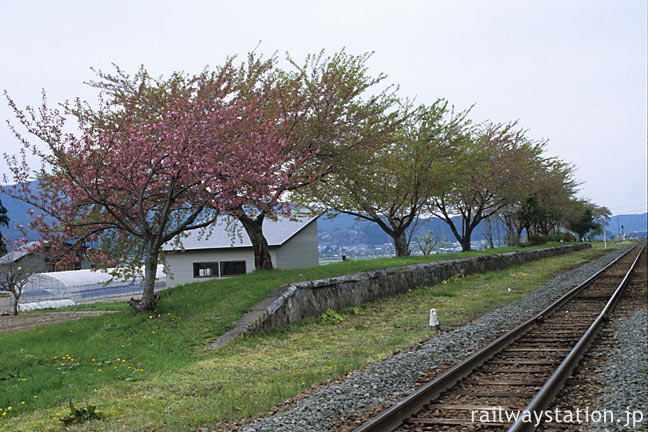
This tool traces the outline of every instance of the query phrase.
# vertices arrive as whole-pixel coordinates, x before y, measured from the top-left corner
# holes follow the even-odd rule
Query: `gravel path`
[[[626,411],[630,412],[631,421],[633,417],[632,411],[644,411],[635,415],[637,420],[643,418],[643,425],[648,425],[648,312],[643,309],[637,309],[629,317],[619,320],[615,325],[615,339],[619,347],[609,353],[609,360],[606,366],[599,371],[603,375],[606,387],[598,400],[597,410],[601,411],[606,410],[612,411],[622,423],[592,425],[589,431],[616,431],[643,430],[640,424],[626,426]]]
[[[353,374],[341,383],[330,385],[302,398],[293,408],[262,420],[242,430],[246,432],[269,432],[273,431],[310,432],[329,431],[330,425],[352,413],[364,411],[373,407],[395,402],[413,391],[418,376],[425,372],[449,361],[463,358],[493,339],[493,335],[505,328],[510,324],[541,310],[548,303],[566,290],[580,283],[628,249],[623,248],[554,278],[550,283],[536,290],[528,296],[508,305],[486,314],[464,326],[442,334],[423,344],[417,350],[400,353],[386,360],[371,364],[368,369]]]

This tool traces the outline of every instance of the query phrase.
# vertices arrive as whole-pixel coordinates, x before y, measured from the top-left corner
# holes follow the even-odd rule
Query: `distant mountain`
[[[345,214],[341,214],[332,219],[324,215],[318,221],[318,238],[320,246],[333,246],[344,247],[365,245],[372,246],[390,244],[392,240],[377,224],[363,220],[358,220],[354,217]],[[617,215],[610,218],[607,227],[608,237],[612,238],[617,235],[617,228],[634,238],[646,237],[648,229],[648,213],[629,215]],[[431,231],[437,239],[452,242],[456,241],[448,225],[440,219],[436,218],[421,220],[416,228],[413,238],[427,231]],[[479,224],[472,233],[472,242],[485,240],[483,224]],[[502,240],[506,231],[500,225],[498,234],[496,226],[494,238]],[[460,227],[460,218],[453,218],[456,227]]]
[[[331,219],[324,214],[318,221],[318,238],[320,246],[332,246],[343,247],[365,245],[374,247],[393,243],[391,239],[377,224],[362,220],[346,214],[341,214]],[[648,230],[648,213],[641,214],[628,214],[611,216],[607,226],[608,237],[615,237],[620,230],[629,235],[634,233],[633,237],[645,237]],[[14,239],[23,236],[14,226],[20,224],[26,227],[31,220],[26,211],[31,207],[20,200],[14,199],[0,191],[0,199],[7,210],[10,221],[10,227],[0,229],[4,236],[10,239]],[[414,237],[426,231],[431,231],[436,238],[454,243],[455,239],[448,225],[437,217],[432,219],[419,221]],[[473,231],[472,241],[480,241],[484,239],[482,223]],[[36,233],[28,232],[28,241],[38,240]],[[500,226],[499,235],[495,232],[495,237],[501,239],[505,232]],[[455,218],[455,225],[460,226],[459,218]]]
[[[7,215],[10,219],[9,223],[9,227],[0,227],[0,231],[2,235],[10,240],[13,240],[24,236],[16,227],[16,225],[22,225],[27,227],[31,220],[31,217],[26,213],[32,207],[22,201],[12,198],[5,193],[0,191],[0,199],[3,205],[7,210]],[[27,237],[29,241],[34,241],[38,239],[38,235],[33,232],[29,232]]]
[[[360,219],[345,214],[341,214],[331,219],[326,214],[318,219],[318,240],[320,246],[355,246],[360,245],[375,246],[393,243],[392,239],[375,223]],[[439,218],[431,218],[429,219],[421,219],[415,228],[414,237],[430,230],[437,239],[454,242],[455,238],[447,224]],[[472,236],[473,241],[479,241],[484,239],[483,232],[483,224],[479,224],[475,229]],[[460,218],[453,218],[455,225],[460,224]],[[500,237],[504,236],[504,230],[500,228]]]
[[[607,225],[607,231],[615,236],[622,232],[627,234],[640,233],[646,233],[648,230],[648,213],[644,213],[642,214],[632,214],[616,215],[611,217]]]

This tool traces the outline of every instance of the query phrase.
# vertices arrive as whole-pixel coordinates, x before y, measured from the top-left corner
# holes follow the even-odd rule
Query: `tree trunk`
[[[238,217],[239,220],[243,225],[251,241],[255,260],[255,269],[272,270],[273,266],[268,243],[264,236],[262,229],[265,214],[261,213],[257,218],[253,219],[244,215]]]
[[[472,232],[479,222],[476,218],[471,224],[466,224],[465,230],[464,230],[463,235],[459,240],[462,247],[463,252],[467,251],[471,251],[471,238]]]
[[[13,315],[18,315],[18,306],[20,297],[16,295],[14,295],[13,310]]]
[[[520,245],[523,231],[524,231],[524,226],[520,225],[516,230],[515,244],[511,245],[513,246],[517,246]]]
[[[442,214],[441,220],[442,220],[450,227],[453,234],[462,247],[462,251],[470,251],[471,249],[470,240],[472,231],[481,219],[474,219],[471,224],[464,216],[462,219],[462,233],[460,234],[452,219],[445,209],[437,206]]]
[[[406,236],[404,231],[393,237],[396,254],[396,256],[410,256],[411,254],[407,243]]]
[[[486,227],[486,238],[488,246],[491,250],[495,248],[493,236],[494,236],[492,224],[490,219],[487,219],[485,223]]]
[[[129,299],[129,303],[135,310],[153,310],[156,308],[159,301],[159,296],[154,292],[160,246],[156,247],[147,247],[146,251],[144,271],[143,291],[141,301],[133,298]]]

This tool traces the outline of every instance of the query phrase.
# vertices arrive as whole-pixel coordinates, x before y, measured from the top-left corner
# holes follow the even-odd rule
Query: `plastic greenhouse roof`
[[[55,280],[65,287],[85,286],[103,284],[109,281],[112,277],[111,275],[103,271],[95,271],[87,269],[82,270],[78,270],[54,272],[42,273],[38,274],[38,278],[45,279],[50,278]],[[110,285],[131,283],[132,279],[114,278]],[[158,264],[156,278],[164,278],[163,266]]]

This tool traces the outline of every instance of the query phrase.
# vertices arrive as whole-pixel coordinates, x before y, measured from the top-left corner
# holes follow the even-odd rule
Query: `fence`
[[[20,304],[69,299],[77,303],[85,303],[103,299],[137,295],[141,294],[143,287],[143,283],[133,283],[135,284],[113,285],[104,286],[98,285],[83,285],[68,287],[64,290],[44,289],[33,289],[25,290],[22,295],[20,300]],[[13,296],[0,297],[0,312],[9,312],[13,305]],[[166,288],[166,283],[160,281],[155,284],[155,292]]]

